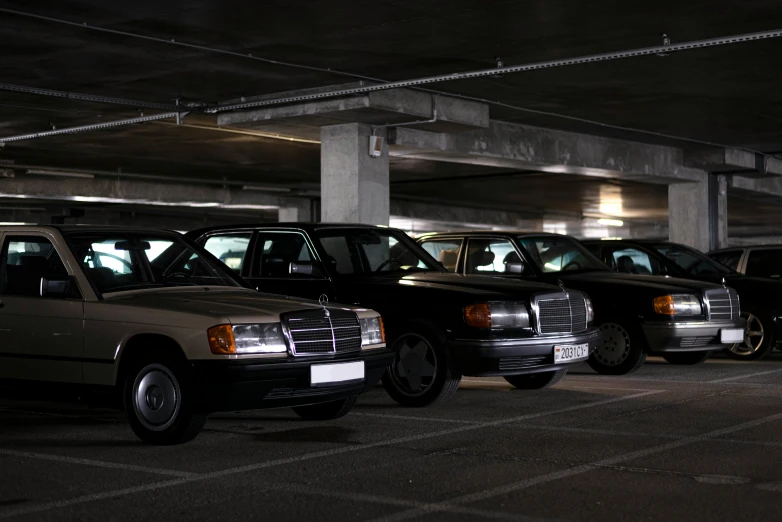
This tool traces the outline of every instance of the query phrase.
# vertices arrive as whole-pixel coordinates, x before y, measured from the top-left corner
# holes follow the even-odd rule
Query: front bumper
[[[734,343],[721,343],[720,334],[721,329],[745,329],[745,319],[738,319],[729,321],[677,322],[653,323],[646,323],[642,326],[649,348],[651,352],[687,352],[721,350],[729,347]]]
[[[521,339],[507,340],[470,340],[458,339],[449,343],[450,351],[454,356],[462,374],[466,376],[500,376],[525,374],[558,370],[568,368],[586,361],[586,358],[566,363],[554,363],[554,346],[589,344],[588,353],[592,353],[602,338],[601,332],[596,328],[589,328],[583,332],[571,335],[539,336]]]
[[[298,406],[337,400],[360,394],[375,386],[393,360],[393,354],[388,348],[331,357],[306,357],[266,362],[261,360],[191,361],[200,398],[200,411],[209,412]],[[365,361],[365,378],[363,382],[314,387],[310,385],[310,365],[315,364],[360,361]]]

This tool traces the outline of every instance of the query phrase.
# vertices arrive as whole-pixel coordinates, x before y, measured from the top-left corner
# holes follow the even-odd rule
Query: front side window
[[[0,293],[7,295],[14,295],[32,297],[41,297],[41,278],[68,276],[67,271],[61,259],[53,245],[47,238],[39,236],[11,236],[6,239],[0,259]]]
[[[421,243],[422,248],[440,263],[444,268],[450,272],[455,272],[457,267],[458,258],[462,244],[462,238],[456,239],[433,239],[425,241]]]
[[[317,231],[314,237],[325,253],[324,262],[329,270],[341,275],[362,274],[366,275],[377,274],[385,274],[394,272],[431,271],[443,271],[442,267],[423,249],[403,233],[392,229],[325,229]]]
[[[240,275],[246,256],[252,234],[248,231],[247,233],[227,234],[222,234],[210,236],[203,244],[204,248],[235,272]]]
[[[297,232],[261,232],[258,237],[253,258],[253,267],[250,274],[254,277],[281,278],[323,275],[320,266],[314,257],[304,235]]]
[[[191,246],[178,236],[135,233],[91,233],[82,231],[65,236],[71,249],[93,285],[102,293],[157,287],[186,286],[204,285],[209,286],[245,286],[242,282],[232,275],[228,269],[207,253]]]
[[[541,236],[537,237],[520,237],[520,242],[530,259],[538,268],[541,272],[548,273],[583,271],[601,271],[608,270],[608,267],[595,257],[582,245],[577,241],[567,236]]]
[[[769,278],[779,278],[782,273],[782,249],[770,249],[766,250],[754,250],[750,251],[745,272],[748,276],[764,277]]]
[[[687,273],[693,276],[714,275],[727,274],[733,271],[715,261],[704,254],[690,248],[674,244],[662,243],[651,246],[652,248],[673,262]]]
[[[729,251],[712,254],[709,256],[713,259],[724,266],[736,272],[742,255],[742,251],[738,251]]]
[[[509,240],[503,239],[470,239],[468,243],[465,274],[498,274],[513,273],[510,267],[521,264],[521,260],[513,245]]]
[[[644,275],[662,275],[664,272],[658,260],[653,258],[649,254],[635,248],[623,248],[625,249],[615,250],[612,254],[612,263],[614,268],[619,272]]]

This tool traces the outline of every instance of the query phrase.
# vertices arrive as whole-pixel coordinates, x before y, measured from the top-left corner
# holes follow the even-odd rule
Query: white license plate
[[[356,361],[352,362],[327,364],[314,364],[310,366],[311,374],[311,385],[314,386],[328,384],[341,383],[351,381],[359,381],[365,379],[365,366],[364,361]]]
[[[720,332],[721,343],[736,343],[744,341],[744,333],[745,333],[743,329],[721,329]]]
[[[559,363],[588,358],[589,354],[589,343],[577,345],[557,346],[554,347],[554,362]]]

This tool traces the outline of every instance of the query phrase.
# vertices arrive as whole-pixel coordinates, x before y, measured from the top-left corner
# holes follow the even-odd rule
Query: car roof
[[[200,236],[204,234],[222,231],[227,231],[241,229],[280,229],[303,230],[309,232],[316,230],[330,228],[363,228],[372,229],[399,230],[397,229],[385,226],[354,223],[302,222],[256,223],[244,223],[229,225],[221,225],[192,230],[186,234],[189,236]]]
[[[514,237],[525,236],[573,237],[562,234],[544,232],[513,230],[505,230],[501,231],[493,230],[469,230],[467,231],[438,232],[423,234],[417,239],[424,239],[434,237],[456,236],[469,237],[506,237],[510,236]]]
[[[58,231],[62,233],[79,232],[89,232],[93,231],[100,232],[109,232],[158,233],[162,232],[167,233],[178,234],[178,232],[172,230],[146,227],[117,226],[111,225],[91,225],[87,224],[79,225],[31,225],[8,225],[0,226],[0,230],[32,230],[41,230]]]

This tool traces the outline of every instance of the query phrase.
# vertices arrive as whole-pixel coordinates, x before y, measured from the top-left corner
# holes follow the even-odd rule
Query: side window
[[[60,257],[52,244],[48,239],[38,236],[11,236],[7,238],[0,257],[0,293],[7,295],[13,295],[35,297],[40,297],[41,278],[48,277],[67,276],[67,271]]]
[[[736,271],[741,258],[742,251],[733,251],[721,252],[714,254],[710,256],[716,261],[726,267],[732,270]]]
[[[245,262],[247,251],[252,234],[250,231],[246,233],[216,235],[210,236],[204,243],[202,247],[238,274],[240,274]]]
[[[456,271],[458,257],[462,244],[462,239],[433,239],[421,243],[421,246],[450,272]]]
[[[598,243],[588,243],[583,245],[596,257],[602,261],[604,261],[602,254],[602,245]]]
[[[518,269],[513,271],[512,267],[520,265],[522,261],[511,242],[505,239],[470,239],[468,243],[466,261],[466,274],[519,273]]]
[[[782,249],[769,249],[767,250],[754,250],[750,252],[747,262],[746,271],[746,275],[751,276],[771,278],[779,278],[782,273]]]
[[[320,266],[315,259],[303,235],[299,233],[282,233],[267,233],[259,235],[256,245],[251,275],[255,277],[269,277],[278,278],[322,276],[323,273]]]
[[[616,250],[612,253],[611,259],[613,266],[617,271],[625,273],[647,275],[661,275],[663,272],[658,261],[651,257],[646,253],[634,248],[624,248],[626,249]]]

